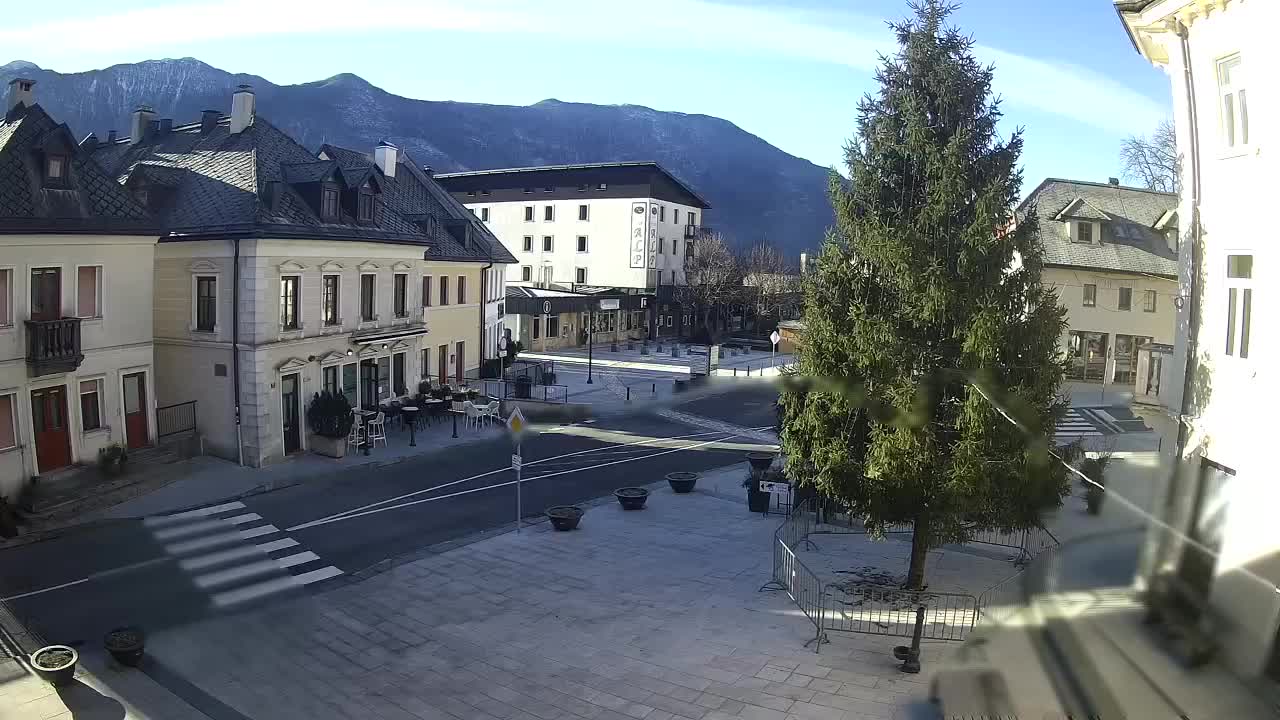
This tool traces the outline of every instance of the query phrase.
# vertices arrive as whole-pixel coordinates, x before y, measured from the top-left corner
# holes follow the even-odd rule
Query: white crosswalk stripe
[[[1071,407],[1055,427],[1054,440],[1055,445],[1065,445],[1082,438],[1091,437],[1099,437],[1103,434],[1098,428],[1075,409]]]
[[[177,566],[189,575],[194,586],[209,592],[210,601],[215,607],[226,608],[297,589],[342,575],[343,571],[335,566],[325,565],[318,554],[301,547],[297,540],[283,535],[281,530],[246,508],[240,501],[228,503],[145,519],[143,525],[167,554],[177,560]]]

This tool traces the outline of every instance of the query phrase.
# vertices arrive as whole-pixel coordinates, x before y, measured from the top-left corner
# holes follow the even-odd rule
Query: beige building
[[[151,308],[152,262],[157,233],[145,210],[93,162],[86,149],[34,101],[34,81],[17,79],[10,83],[5,114],[0,119],[0,497],[13,501],[29,479],[74,465],[95,463],[99,449],[115,442],[136,449],[152,444],[156,437]]]
[[[1166,441],[1171,466],[1178,467],[1160,518],[1174,531],[1157,530],[1145,568],[1150,575],[1166,574],[1178,578],[1199,621],[1218,640],[1218,654],[1232,669],[1280,694],[1275,681],[1280,681],[1280,528],[1273,517],[1280,501],[1266,416],[1274,411],[1277,398],[1277,339],[1266,330],[1278,294],[1266,291],[1266,278],[1280,263],[1273,228],[1274,181],[1280,166],[1264,149],[1280,129],[1272,44],[1280,4],[1238,0],[1127,0],[1114,3],[1137,51],[1170,77],[1178,151],[1181,160],[1179,294],[1182,299],[1171,361],[1173,381],[1161,384],[1159,398],[1177,436]]]
[[[482,362],[496,356],[502,289],[501,263],[514,261],[489,232],[396,147],[383,142],[369,154],[326,145],[315,156],[255,113],[252,90],[243,87],[233,95],[231,116],[209,113],[199,122],[176,126],[166,120],[154,121],[147,107],[135,112],[130,137],[99,147],[95,157],[162,220],[166,231],[158,245],[155,269],[156,392],[163,403],[195,402],[207,451],[257,467],[309,448],[305,411],[313,395],[323,390],[345,393],[354,406],[369,408],[392,398],[416,394],[423,379],[455,383],[478,376]]]
[[[1174,336],[1177,288],[1176,195],[1122,186],[1117,183],[1096,183],[1049,178],[1042,182],[1018,208],[1020,218],[1035,209],[1044,251],[1043,281],[1057,290],[1060,303],[1069,311],[1061,345],[1071,358],[1068,379],[1133,384],[1138,374],[1138,348],[1151,343],[1171,343]]]

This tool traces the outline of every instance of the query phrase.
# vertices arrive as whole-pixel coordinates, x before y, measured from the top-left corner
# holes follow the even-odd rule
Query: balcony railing
[[[710,226],[686,225],[684,228],[684,239],[695,239],[708,236],[712,234],[713,230]]]
[[[26,359],[32,374],[36,376],[73,371],[80,365],[84,358],[81,342],[81,320],[77,318],[62,318],[54,320],[25,320],[27,344]]]

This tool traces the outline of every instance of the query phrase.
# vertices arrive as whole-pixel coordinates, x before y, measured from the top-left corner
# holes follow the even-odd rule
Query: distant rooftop
[[[656,161],[620,161],[608,162],[549,165],[466,171],[448,173],[438,173],[433,176],[440,180],[529,175],[541,173],[559,173],[579,171],[639,170],[648,170],[659,173],[682,192],[687,194],[696,201],[694,204],[708,210],[712,207],[707,200]]]

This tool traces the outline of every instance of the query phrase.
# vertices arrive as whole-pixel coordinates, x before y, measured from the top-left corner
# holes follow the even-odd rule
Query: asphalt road
[[[349,472],[219,506],[225,510],[188,518],[140,519],[89,527],[50,540],[0,551],[0,597],[24,622],[53,642],[87,641],[120,624],[137,624],[153,629],[184,624],[223,610],[238,610],[319,588],[383,561],[441,542],[513,523],[516,515],[515,473],[510,469],[512,446],[504,436],[459,447],[353,476]],[[611,494],[618,487],[649,484],[676,470],[705,470],[735,463],[751,440],[642,413],[571,426],[548,428],[524,441],[521,491],[524,516],[539,515],[549,505],[577,503]],[[676,408],[748,427],[772,426],[771,391],[763,386],[693,400]],[[304,567],[323,567],[321,581],[301,589],[290,584],[289,570],[271,561],[285,556],[309,559]],[[229,607],[219,606],[216,584],[225,582],[280,589]],[[242,530],[265,533],[248,541],[235,536]],[[192,569],[209,558],[221,564]]]

